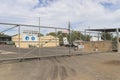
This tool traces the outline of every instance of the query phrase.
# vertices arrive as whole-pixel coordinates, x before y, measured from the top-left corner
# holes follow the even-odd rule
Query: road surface
[[[1,62],[0,65],[0,80],[120,80],[120,54],[116,53],[101,53],[97,54],[98,53],[94,54],[82,55],[77,56],[65,57],[49,58],[38,60],[26,60],[22,62]]]

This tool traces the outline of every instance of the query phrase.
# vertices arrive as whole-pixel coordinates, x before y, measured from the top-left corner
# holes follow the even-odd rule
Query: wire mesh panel
[[[20,46],[18,46],[20,50],[19,51],[19,57],[25,59],[23,58],[27,58],[38,57],[39,55],[39,48],[38,50],[39,46],[39,39],[38,35],[39,33],[39,29],[35,27],[28,27],[24,26],[20,28],[20,34],[17,36],[20,36],[20,41],[18,38],[19,42],[17,43],[14,41],[16,44],[17,46],[17,44]]]
[[[18,46],[17,48],[13,40],[14,36],[18,35],[20,33],[19,30],[19,26],[15,25],[12,26],[8,25],[2,25],[1,29],[0,30],[1,30],[0,33],[1,37],[0,35],[0,54],[1,52],[0,56],[0,60],[8,59],[12,59],[20,57],[18,56],[19,50]],[[19,37],[16,38],[19,39]],[[18,40],[17,42],[19,42]]]
[[[56,56],[68,55],[69,54],[68,50],[69,52],[69,47],[66,46],[70,44],[66,44],[65,46],[63,39],[64,38],[68,39],[67,38],[67,33],[63,33],[63,30],[57,29],[58,28],[52,29],[41,28],[41,34],[45,35],[40,37],[40,41],[41,45],[40,43],[41,48],[40,49],[41,57]]]
[[[3,60],[19,59],[22,60],[30,58],[38,58],[45,57],[56,56],[60,56],[69,55],[69,49],[70,51],[68,37],[69,32],[68,29],[64,28],[49,27],[43,26],[27,25],[18,24],[14,24],[4,23],[6,24],[1,24],[3,25],[14,26],[12,27],[13,28],[9,27],[2,31],[0,32],[5,32],[2,34],[7,34],[14,33],[10,36],[10,40],[5,42],[5,40],[2,41],[2,39],[3,39],[7,39],[3,37],[3,38],[1,37],[1,46],[0,48],[1,52],[0,59]],[[16,32],[11,32],[14,30]],[[4,52],[5,50],[7,53]],[[66,30],[67,32],[67,33],[65,32]],[[7,38],[8,40],[9,38],[9,37]],[[4,54],[2,54],[3,51]],[[10,43],[11,41],[11,45]]]
[[[116,32],[112,32],[112,49],[113,51],[117,51],[118,47],[117,42],[117,36]]]
[[[4,23],[0,23],[3,27],[1,27],[0,32],[0,60],[4,60],[17,59],[22,60],[30,58],[39,58],[44,57],[59,56],[72,55],[81,54],[97,52],[104,52],[109,51],[118,50],[119,33],[117,32],[118,33],[104,32],[96,31],[96,32],[84,30],[85,31],[76,31],[70,28],[71,26],[69,22],[68,27],[68,28],[55,27],[47,26],[33,25],[18,24]]]
[[[73,48],[72,52],[75,54],[85,54],[92,53],[103,52],[112,51],[113,43],[112,45],[113,40],[112,42],[112,37],[111,33],[96,32],[92,32],[88,31],[84,30],[86,31],[73,31],[71,32],[72,40],[71,38],[73,45],[73,46],[72,50]]]

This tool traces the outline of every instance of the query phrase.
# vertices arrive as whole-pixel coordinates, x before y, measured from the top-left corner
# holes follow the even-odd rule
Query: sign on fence
[[[23,34],[22,39],[24,41],[38,41],[38,31],[25,30],[24,32],[23,30]]]

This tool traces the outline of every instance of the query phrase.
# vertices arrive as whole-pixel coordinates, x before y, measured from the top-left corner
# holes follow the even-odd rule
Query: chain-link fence
[[[67,40],[70,28],[62,28],[46,26],[27,25],[21,24],[14,24],[4,23],[0,23],[3,27],[0,28],[4,30],[1,30],[0,43],[0,60],[8,60],[19,59],[21,60],[31,58],[38,58],[45,57],[56,56],[60,56],[69,55],[69,47],[64,47],[67,46],[69,46],[69,42]],[[63,39],[67,38],[66,39],[67,44],[64,46],[65,42]],[[67,31],[68,33],[66,33]],[[48,33],[45,33],[46,32]]]
[[[0,36],[0,60],[11,60],[15,59],[22,60],[32,58],[37,58],[39,59],[43,57],[60,56],[73,55],[89,53],[105,52],[110,51],[114,51],[118,50],[118,46],[117,42],[119,38],[118,39],[118,34],[115,33],[117,32],[106,32],[106,30],[102,31],[104,30],[99,31],[95,30],[92,31],[87,29],[83,31],[77,31],[72,29],[70,23],[68,23],[68,28],[64,28],[47,26],[41,26],[40,23],[37,27],[37,25],[30,25],[18,24],[4,23],[0,23],[1,27]]]

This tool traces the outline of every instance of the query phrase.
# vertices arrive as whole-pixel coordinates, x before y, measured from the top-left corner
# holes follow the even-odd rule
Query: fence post
[[[21,48],[20,43],[20,24],[18,27],[18,41],[19,39],[18,43],[19,47],[18,51],[19,55],[18,58],[21,54],[20,53],[20,46]]]
[[[71,25],[69,20],[68,24],[69,36],[69,55],[71,55]]]
[[[84,39],[84,44],[86,41],[86,37],[87,39],[86,32],[86,28],[84,31],[85,38]]]
[[[117,35],[117,47],[118,53],[120,53],[120,49],[119,38],[119,29],[117,27],[116,31]]]
[[[106,32],[104,27],[104,40],[106,41],[107,40],[106,37]]]
[[[38,47],[39,51],[39,53],[38,56],[39,54],[38,58],[40,61],[40,46],[41,48],[40,43],[40,39],[41,35],[40,30],[40,16],[39,19],[39,33],[38,37],[39,41],[39,49]]]
[[[55,36],[56,40],[55,38],[56,44],[56,48],[58,43],[56,42],[58,41],[57,38],[57,28],[55,28],[55,33],[56,35]]]

